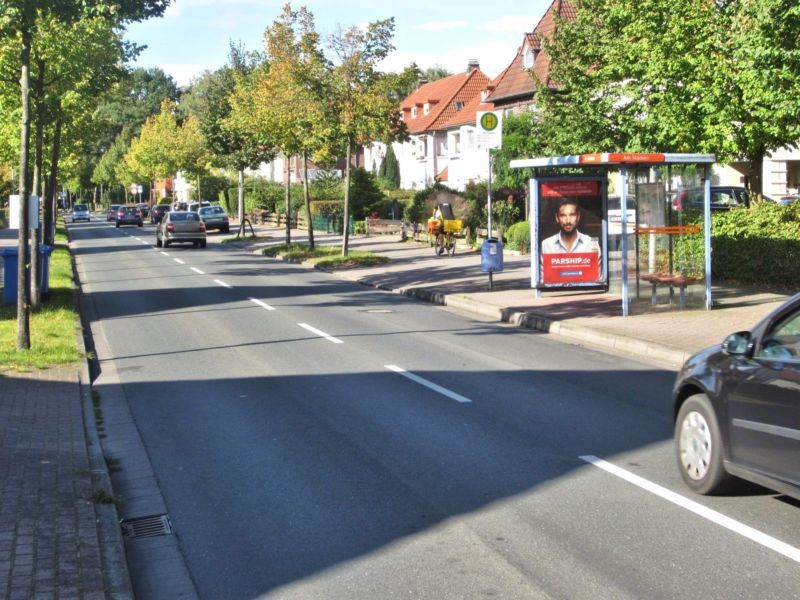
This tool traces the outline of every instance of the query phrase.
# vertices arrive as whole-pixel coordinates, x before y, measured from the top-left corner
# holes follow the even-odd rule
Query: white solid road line
[[[220,280],[216,279],[212,280],[219,285],[226,288],[231,289],[232,289],[232,286]]]
[[[248,300],[256,304],[269,311],[273,311],[277,309],[264,302],[260,300],[250,297],[248,297]]]
[[[173,258],[174,261],[179,264],[184,265],[185,263],[184,261],[178,258]]]
[[[451,399],[461,403],[472,403],[470,399],[465,397],[409,372],[396,365],[385,365],[386,368],[403,376],[415,382],[441,394]]]
[[[343,341],[317,329],[305,323],[298,323],[299,326],[333,343],[338,344],[343,344]]]
[[[799,549],[735,520],[676,493],[616,466],[593,455],[586,455],[579,458],[624,480],[702,517],[749,539],[761,545],[787,557],[796,562],[800,562],[800,549]]]
[[[190,269],[198,274],[203,275],[205,274],[205,272],[195,267],[190,267]]]

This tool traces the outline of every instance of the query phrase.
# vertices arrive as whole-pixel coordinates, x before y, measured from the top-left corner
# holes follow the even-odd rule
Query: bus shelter
[[[594,153],[578,155],[512,160],[510,167],[532,169],[530,182],[531,284],[538,298],[545,290],[606,290],[618,287],[622,300],[622,316],[630,315],[632,299],[655,305],[663,302],[684,309],[689,300],[701,297],[706,311],[712,308],[711,279],[711,167],[715,161],[715,155],[672,153]]]

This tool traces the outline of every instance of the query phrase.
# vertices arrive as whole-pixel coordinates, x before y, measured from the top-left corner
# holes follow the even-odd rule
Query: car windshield
[[[223,214],[224,212],[221,207],[207,207],[200,209],[200,213],[204,215],[210,215]]]
[[[199,220],[199,216],[195,213],[187,212],[174,212],[170,214],[170,221],[195,221]]]

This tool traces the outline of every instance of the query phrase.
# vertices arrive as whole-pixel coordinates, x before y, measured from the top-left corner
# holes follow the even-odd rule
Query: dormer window
[[[424,105],[423,110],[424,115],[428,115],[430,111],[430,105],[427,101]]]
[[[416,118],[417,116],[417,107],[415,106],[411,108],[411,115],[412,119]]]
[[[455,101],[454,104],[454,109],[457,111],[459,111],[463,109],[464,107],[464,102],[462,101]]]
[[[536,51],[531,47],[526,45],[523,56],[523,64],[526,69],[530,69],[534,66],[536,58]]]

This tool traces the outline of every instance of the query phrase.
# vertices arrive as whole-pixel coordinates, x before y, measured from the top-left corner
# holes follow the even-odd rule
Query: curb
[[[101,553],[105,586],[108,597],[121,600],[132,600],[134,596],[121,530],[119,526],[120,518],[116,505],[112,503],[100,503],[94,502],[97,519],[97,530]],[[81,397],[84,419],[84,425],[87,441],[87,450],[93,483],[110,497],[114,495],[110,475],[103,451],[97,426],[93,401],[91,379],[85,340],[87,330],[83,322],[83,314],[80,308],[81,285],[77,285],[74,296],[74,301],[81,327],[77,334],[79,349],[83,358],[80,362],[79,371],[79,392]],[[77,268],[74,258],[72,243],[67,229],[67,236],[73,280],[79,282]]]

